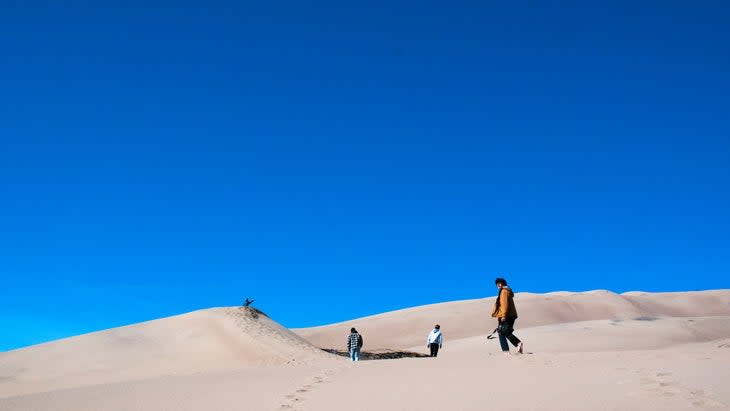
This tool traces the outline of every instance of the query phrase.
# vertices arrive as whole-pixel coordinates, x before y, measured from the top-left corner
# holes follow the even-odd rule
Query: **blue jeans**
[[[350,355],[351,361],[359,361],[360,352],[360,348],[352,348],[350,351]]]

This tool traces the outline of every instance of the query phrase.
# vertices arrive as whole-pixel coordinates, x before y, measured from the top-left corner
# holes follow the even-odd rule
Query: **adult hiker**
[[[524,346],[520,339],[513,334],[515,321],[518,317],[515,305],[513,300],[514,294],[504,278],[496,278],[495,283],[498,289],[498,296],[495,302],[492,317],[498,318],[498,334],[501,348],[505,355],[510,355],[509,346],[507,341],[511,342],[517,348],[519,353],[523,353]]]
[[[441,347],[442,349],[443,336],[440,330],[440,325],[436,324],[433,329],[429,334],[427,338],[426,345],[427,348],[430,348],[430,357],[437,357],[438,352]]]
[[[360,351],[363,345],[363,339],[361,335],[357,331],[353,326],[350,334],[347,339],[347,348],[350,355],[350,358],[352,362],[359,361]]]

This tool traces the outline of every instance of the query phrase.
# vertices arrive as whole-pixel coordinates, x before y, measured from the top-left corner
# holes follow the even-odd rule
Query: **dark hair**
[[[507,281],[503,278],[496,278],[495,280],[495,284],[500,284],[504,286],[508,285],[507,284]]]
[[[434,328],[436,329],[440,329],[440,325],[436,324]]]
[[[351,333],[357,333],[356,329],[354,327],[352,328],[351,329]]]

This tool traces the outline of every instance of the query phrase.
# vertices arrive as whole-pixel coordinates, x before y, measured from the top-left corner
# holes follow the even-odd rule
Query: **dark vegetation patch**
[[[429,355],[407,351],[394,351],[386,350],[388,351],[372,352],[362,351],[360,354],[360,360],[382,360],[387,359],[410,358],[422,358],[429,357]],[[332,349],[323,349],[323,351],[336,355],[349,358],[349,351]]]
[[[641,317],[636,317],[632,320],[639,321],[655,321],[660,319],[658,317],[646,316],[639,316]]]
[[[260,315],[261,316],[268,317],[264,312],[254,307],[250,306],[243,306],[239,308],[239,309],[244,312],[247,316],[254,319],[258,319]]]

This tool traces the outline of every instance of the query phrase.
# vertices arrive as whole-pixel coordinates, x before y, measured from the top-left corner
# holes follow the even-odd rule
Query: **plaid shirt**
[[[363,344],[363,340],[360,334],[356,333],[352,333],[348,336],[347,343],[347,347],[348,351],[352,349],[353,348],[361,348]]]

